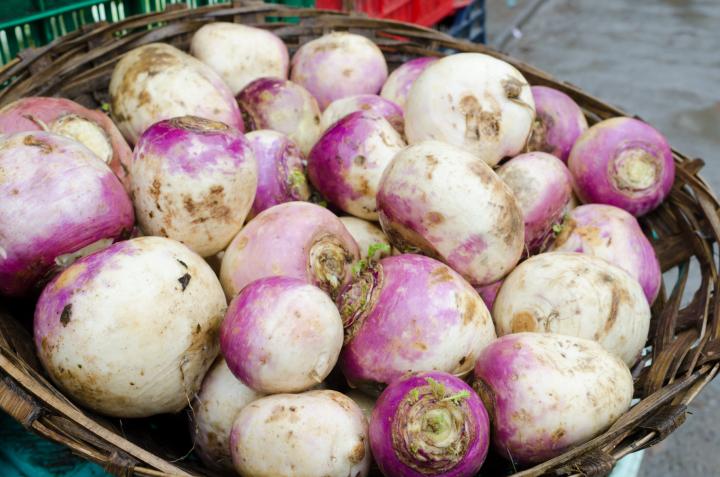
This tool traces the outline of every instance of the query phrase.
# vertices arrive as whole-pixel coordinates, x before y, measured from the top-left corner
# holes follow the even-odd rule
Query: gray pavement
[[[608,102],[640,116],[663,132],[673,146],[688,155],[703,158],[707,164],[703,174],[716,191],[720,191],[720,0],[545,0],[541,6],[519,30],[520,34],[504,42],[503,50],[578,86]],[[697,477],[720,476],[720,381],[715,379],[691,405],[692,414],[683,426],[663,442],[645,453],[640,477]],[[506,0],[488,0],[488,38],[490,45],[508,39],[508,29],[518,17],[536,2],[519,0],[514,8],[508,8]]]

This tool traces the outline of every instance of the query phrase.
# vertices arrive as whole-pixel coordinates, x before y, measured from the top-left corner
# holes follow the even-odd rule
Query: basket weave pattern
[[[719,279],[713,250],[720,237],[719,204],[712,191],[697,174],[704,163],[673,150],[677,168],[675,184],[668,199],[657,210],[641,219],[641,224],[655,247],[663,272],[675,269],[677,277],[671,290],[663,288],[652,308],[653,315],[649,341],[650,351],[634,369],[635,397],[642,400],[602,435],[550,461],[511,475],[522,476],[557,475],[607,475],[619,457],[661,441],[685,420],[687,406],[720,368]],[[0,83],[10,83],[0,94],[0,106],[25,96],[63,96],[95,109],[108,100],[107,90],[110,76],[119,56],[132,49],[151,42],[168,42],[186,51],[194,31],[209,21],[230,21],[271,29],[284,40],[292,53],[300,44],[337,29],[366,35],[381,47],[391,68],[416,56],[440,56],[453,52],[479,52],[496,56],[516,66],[533,85],[546,85],[566,92],[582,107],[590,123],[626,113],[532,67],[482,46],[457,40],[436,31],[412,25],[310,9],[291,9],[283,6],[236,0],[233,5],[217,5],[191,10],[175,6],[165,12],[135,16],[114,24],[100,23],[84,27],[41,48],[27,50],[0,71]],[[158,436],[174,434],[174,429],[154,430],[157,424],[104,419],[77,408],[42,376],[27,328],[32,321],[32,303],[0,300],[0,407],[29,429],[71,448],[77,454],[102,465],[116,475],[164,476],[169,475],[213,475],[210,471],[183,459]],[[685,290],[692,261],[698,266],[701,276],[697,290]],[[266,17],[300,17],[299,24],[267,22]],[[691,295],[689,303],[681,308],[682,296]]]

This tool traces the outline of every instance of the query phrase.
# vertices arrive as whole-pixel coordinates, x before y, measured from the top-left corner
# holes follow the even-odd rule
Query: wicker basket
[[[663,271],[677,269],[677,280],[671,291],[662,290],[654,306],[648,355],[634,368],[635,396],[641,401],[617,421],[607,432],[557,458],[517,473],[499,458],[490,457],[481,475],[607,475],[620,457],[659,442],[684,421],[688,404],[713,377],[720,366],[720,340],[718,274],[712,248],[720,235],[718,203],[710,189],[697,173],[704,163],[674,151],[677,168],[676,180],[668,201],[641,221],[657,252]],[[516,65],[532,84],[552,86],[567,93],[582,106],[590,122],[627,114],[530,66],[476,44],[459,41],[438,32],[413,25],[309,9],[296,10],[277,5],[236,1],[234,5],[217,5],[195,9],[173,8],[164,12],[131,17],[115,24],[93,24],[59,39],[44,47],[25,51],[0,71],[0,83],[8,83],[0,93],[0,105],[28,95],[51,95],[67,97],[94,108],[106,101],[109,77],[120,55],[142,44],[163,40],[186,50],[193,32],[208,21],[232,21],[269,28],[285,40],[291,51],[310,39],[334,30],[347,30],[369,36],[383,49],[391,67],[419,55],[442,55],[459,50],[488,53]],[[71,448],[78,455],[101,464],[116,475],[214,475],[194,459],[185,415],[134,420],[105,419],[76,407],[44,378],[36,360],[30,335],[33,301],[3,301],[0,313],[0,406],[27,428]],[[685,293],[691,261],[697,263],[702,277],[694,293]],[[268,23],[266,17],[298,17],[300,24]],[[680,307],[683,295],[693,297],[685,307]]]

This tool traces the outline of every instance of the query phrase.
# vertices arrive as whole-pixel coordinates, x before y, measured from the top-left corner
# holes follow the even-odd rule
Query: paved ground
[[[642,117],[666,134],[673,146],[689,155],[704,158],[707,164],[703,174],[716,190],[720,192],[720,2],[716,0],[544,0],[540,7],[520,29],[520,38],[505,35],[513,20],[538,2],[521,0],[510,10],[505,0],[488,0],[488,38],[490,43],[503,43],[504,50],[582,88],[607,101]],[[703,477],[720,475],[720,381],[716,380],[692,404],[692,413],[685,425],[664,442],[646,452],[640,477]]]

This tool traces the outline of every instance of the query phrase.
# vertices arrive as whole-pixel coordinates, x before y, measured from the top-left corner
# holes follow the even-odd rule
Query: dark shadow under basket
[[[550,461],[516,473],[499,458],[491,456],[480,475],[574,475],[607,475],[620,457],[661,441],[685,420],[686,407],[715,374],[720,366],[720,343],[718,275],[713,249],[720,235],[719,204],[708,186],[697,174],[704,162],[673,151],[677,167],[676,180],[669,198],[657,210],[641,219],[641,224],[654,245],[663,271],[676,270],[675,284],[669,292],[663,288],[654,306],[649,342],[650,352],[634,369],[636,398],[642,399],[604,434]],[[380,46],[392,68],[416,56],[440,56],[453,52],[481,52],[496,56],[516,66],[533,85],[547,85],[568,93],[584,110],[590,123],[626,113],[532,67],[477,44],[458,41],[439,32],[412,25],[308,9],[293,10],[288,7],[236,0],[235,6],[217,5],[191,10],[179,7],[160,13],[135,16],[114,24],[100,23],[72,33],[44,47],[25,51],[0,71],[0,83],[10,83],[0,94],[0,106],[29,95],[62,96],[96,108],[106,101],[110,74],[120,55],[140,45],[158,41],[171,43],[186,50],[193,32],[208,21],[232,21],[271,29],[284,40],[292,52],[308,40],[338,29],[366,35]],[[29,429],[71,448],[78,455],[101,464],[116,475],[214,475],[194,458],[185,415],[133,420],[107,419],[77,408],[45,379],[37,363],[31,337],[32,303],[3,299],[0,314],[0,407]],[[697,290],[685,292],[691,261],[698,266],[701,276]],[[300,17],[299,23],[268,22],[267,17]],[[692,296],[688,304],[681,308],[682,296]]]

